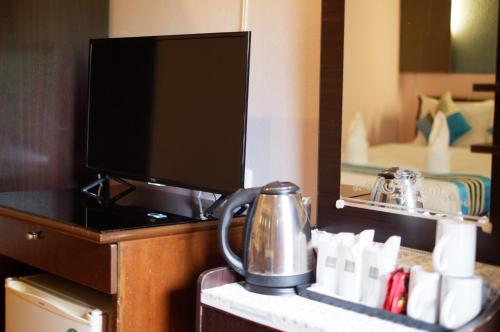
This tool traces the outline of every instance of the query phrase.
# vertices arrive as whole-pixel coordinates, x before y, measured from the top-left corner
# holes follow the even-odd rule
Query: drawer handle
[[[38,240],[40,237],[40,233],[38,232],[29,232],[25,234],[25,239],[29,241],[36,240]]]

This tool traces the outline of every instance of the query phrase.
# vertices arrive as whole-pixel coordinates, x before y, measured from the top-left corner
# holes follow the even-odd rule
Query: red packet
[[[407,297],[409,276],[409,272],[405,272],[403,269],[399,269],[393,272],[392,272],[389,278],[387,286],[387,291],[385,300],[384,305],[384,309],[397,314],[403,313],[406,311]]]
[[[392,300],[391,307],[390,311],[398,314],[406,312],[407,298],[408,285],[409,277],[409,273],[402,271],[398,272],[392,286],[395,290],[394,291],[394,296]]]
[[[398,270],[393,270],[395,271],[390,272],[387,278],[386,291],[383,307],[384,310],[388,310],[389,312],[391,305],[391,300],[393,296],[392,293],[392,286],[393,280],[395,275]]]

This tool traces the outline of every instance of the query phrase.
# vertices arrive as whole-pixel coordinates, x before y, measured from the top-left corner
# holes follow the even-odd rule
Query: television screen
[[[96,39],[90,40],[88,118],[86,167],[104,174],[194,189],[223,193],[228,193],[243,188],[250,39],[250,32],[237,32],[194,35]]]

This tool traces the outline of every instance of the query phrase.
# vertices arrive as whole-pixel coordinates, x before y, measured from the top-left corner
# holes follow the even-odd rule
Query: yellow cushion
[[[433,116],[434,118],[437,112],[442,112],[447,116],[459,110],[458,108],[453,101],[451,93],[449,91],[444,94],[441,97],[438,104],[435,109],[431,111],[432,118]]]

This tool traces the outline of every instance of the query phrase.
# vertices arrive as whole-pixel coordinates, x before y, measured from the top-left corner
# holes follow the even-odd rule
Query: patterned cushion
[[[450,137],[450,145],[454,143],[458,139],[464,135],[471,130],[471,127],[467,121],[462,114],[462,113],[457,111],[452,113],[447,116],[447,124],[449,129]],[[432,129],[433,121],[433,117],[429,114],[421,119],[417,121],[416,125],[418,129],[423,135],[428,142],[430,133]]]
[[[458,111],[458,108],[453,101],[451,93],[449,91],[442,95],[436,108],[432,110],[431,111],[432,116],[435,117],[436,113],[440,111],[445,113],[445,115],[448,115]]]
[[[447,122],[449,130],[450,136],[450,146],[459,138],[468,132],[472,129],[471,127],[464,117],[461,112],[455,112],[447,116]]]

